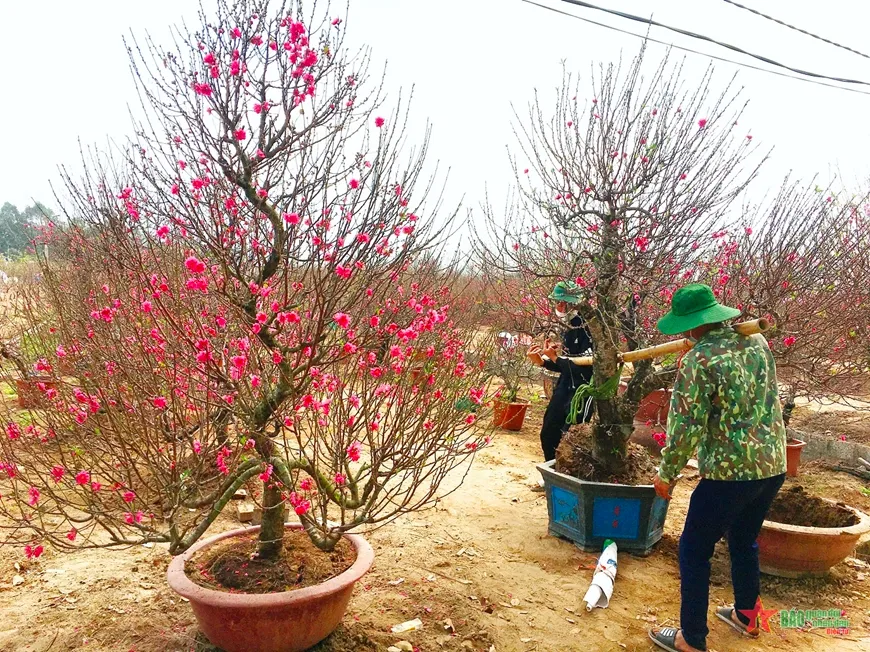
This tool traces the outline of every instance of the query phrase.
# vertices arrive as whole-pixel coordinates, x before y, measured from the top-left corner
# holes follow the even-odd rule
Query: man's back
[[[760,335],[745,337],[723,326],[707,332],[684,357],[674,390],[668,424],[669,442],[663,453],[663,463],[677,474],[697,445],[699,470],[702,477],[714,480],[755,480],[782,474],[786,468],[785,445],[786,437],[779,400],[774,359],[765,339]]]

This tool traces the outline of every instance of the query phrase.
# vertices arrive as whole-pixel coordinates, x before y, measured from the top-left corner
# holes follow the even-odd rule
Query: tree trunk
[[[793,387],[790,387],[784,401],[782,408],[782,413],[784,425],[788,428],[793,411],[796,406],[795,403],[796,393]]]
[[[608,217],[601,226],[602,253],[595,261],[598,278],[596,290],[596,317],[589,324],[595,345],[593,356],[594,382],[598,387],[620,372],[619,355],[620,340],[625,326],[623,310],[619,300],[621,242],[614,222],[618,217],[614,203],[610,200]],[[625,426],[623,400],[617,395],[596,401],[598,419],[593,431],[593,455],[608,473],[616,473],[623,468],[627,450],[627,443],[632,431],[631,418],[627,419],[629,426]]]
[[[623,467],[626,455],[628,441],[632,431],[632,427],[623,425],[618,404],[618,399],[597,400],[598,421],[593,428],[593,455],[608,473],[618,473]]]
[[[257,556],[261,559],[276,560],[282,555],[285,515],[285,509],[280,490],[271,478],[264,486],[263,503],[263,514]]]
[[[789,425],[791,416],[794,409],[795,408],[795,404],[793,400],[789,399],[785,404],[782,410],[783,422],[786,427]]]

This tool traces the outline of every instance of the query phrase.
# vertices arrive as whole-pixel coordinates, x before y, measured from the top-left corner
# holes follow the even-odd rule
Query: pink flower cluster
[[[288,497],[288,501],[293,507],[296,514],[301,516],[307,513],[311,507],[311,503],[296,492],[292,492]]]

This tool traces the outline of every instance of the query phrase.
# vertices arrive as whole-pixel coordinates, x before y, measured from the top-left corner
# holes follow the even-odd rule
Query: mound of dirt
[[[790,525],[829,528],[846,527],[859,523],[859,518],[842,504],[833,504],[806,492],[803,487],[796,485],[780,491],[774,500],[767,516],[767,520]]]
[[[593,455],[592,427],[588,424],[573,426],[563,437],[556,453],[556,462],[555,469],[560,472],[582,480],[598,482],[634,485],[652,484],[658,468],[646,448],[629,442],[625,464],[618,473],[612,473],[601,464]]]
[[[220,542],[187,562],[185,570],[188,576],[196,583],[216,590],[241,592],[255,594],[289,591],[319,584],[341,573],[351,566],[355,560],[355,551],[350,543],[342,539],[331,553],[326,553],[316,548],[304,532],[291,530],[284,533],[284,555],[277,561],[252,559],[252,555],[256,552],[258,541],[256,535],[237,537]]]

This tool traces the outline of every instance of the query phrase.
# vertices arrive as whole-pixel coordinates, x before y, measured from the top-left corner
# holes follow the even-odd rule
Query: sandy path
[[[622,554],[611,608],[586,614],[580,604],[596,557],[548,535],[545,498],[528,490],[537,475],[533,467],[539,456],[537,438],[540,410],[536,408],[522,434],[499,434],[492,448],[482,453],[462,487],[434,510],[408,517],[369,535],[376,550],[376,566],[359,587],[342,630],[319,649],[325,652],[384,649],[402,638],[388,633],[390,626],[419,616],[425,629],[403,636],[424,652],[439,650],[555,651],[570,650],[652,650],[645,633],[652,624],[672,624],[679,607],[675,544],[694,480],[678,485],[666,526],[666,536],[655,552],[645,560]],[[159,548],[138,547],[124,552],[88,551],[65,555],[49,551],[29,569],[15,570],[13,563],[23,564],[22,551],[0,548],[0,651],[83,650],[153,652],[206,649],[193,643],[197,632],[189,606],[174,596],[162,581],[169,555]],[[826,579],[808,581],[764,579],[765,608],[844,608],[853,624],[849,637],[777,629],[757,642],[742,640],[724,624],[711,618],[708,644],[711,650],[841,650],[845,652],[870,649],[870,570],[843,565]],[[719,550],[713,564],[712,605],[731,602],[726,553]],[[832,489],[860,497],[858,480],[844,475]],[[829,474],[811,478],[817,488],[826,488]],[[443,621],[450,618],[456,634],[444,630]],[[238,527],[227,518],[220,528]],[[25,581],[13,587],[15,574]]]

